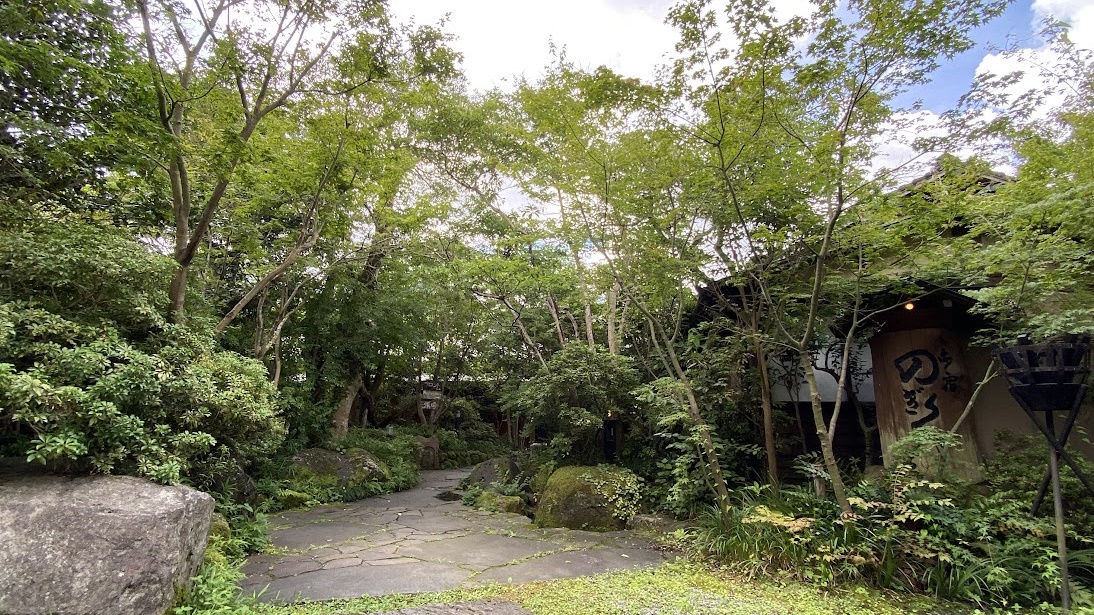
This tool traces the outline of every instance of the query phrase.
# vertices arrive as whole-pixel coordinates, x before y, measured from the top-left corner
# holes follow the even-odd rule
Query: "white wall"
[[[781,374],[785,373],[786,368],[781,366],[776,357],[769,357],[769,368],[773,379],[772,394],[774,402],[807,402],[809,398],[808,385],[801,379],[797,386],[789,390],[782,380]],[[872,362],[869,346],[861,341],[857,341],[853,351],[857,355],[858,366],[867,372],[865,379],[856,382],[858,399],[862,402],[873,403],[875,398],[872,374]],[[837,385],[836,379],[824,372],[816,370],[817,383],[823,402],[835,402]],[[824,352],[818,352],[814,358],[814,364],[824,365]],[[838,366],[839,353],[837,349],[832,354],[837,360],[832,364]],[[793,367],[797,367],[796,359]]]

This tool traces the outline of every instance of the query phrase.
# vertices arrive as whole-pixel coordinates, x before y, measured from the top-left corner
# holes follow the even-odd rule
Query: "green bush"
[[[233,353],[216,351],[211,341],[178,327],[168,328],[174,339],[151,352],[139,350],[122,338],[114,327],[83,325],[26,304],[0,303],[0,404],[18,426],[31,436],[26,460],[51,464],[67,470],[133,474],[168,483],[187,477],[197,480],[213,451],[226,452],[245,465],[273,452],[283,434],[283,426],[275,405],[275,393],[261,364]]]
[[[505,400],[505,405],[515,413],[527,417],[527,434],[540,430],[553,434],[547,448],[553,459],[560,462],[595,463],[602,460],[602,448],[595,435],[610,416],[632,414],[637,404],[631,392],[638,384],[638,375],[631,359],[610,353],[605,349],[573,341],[553,355],[547,365],[541,368],[533,378],[523,384]]]
[[[984,466],[983,478],[994,491],[1006,494],[1013,499],[1031,504],[1046,469],[1049,447],[1044,437],[1039,434],[1020,436],[1005,430],[996,434],[995,443],[996,453]],[[1074,534],[1094,536],[1094,497],[1085,488],[1067,464],[1060,462],[1061,485],[1068,523]],[[1094,463],[1072,450],[1078,464],[1088,477],[1094,477]],[[1040,510],[1041,516],[1048,518],[1053,516],[1052,496],[1049,491]],[[1085,439],[1086,434],[1078,427],[1070,441]]]
[[[1051,601],[1059,581],[1053,527],[1046,519],[1030,519],[1027,501],[1002,492],[984,495],[960,483],[946,483],[927,477],[913,465],[904,462],[889,469],[881,483],[864,482],[852,488],[850,499],[856,514],[843,517],[835,503],[802,488],[786,487],[777,491],[759,485],[739,491],[729,514],[723,518],[714,508],[705,516],[705,528],[692,536],[695,546],[753,574],[779,572],[814,582],[831,584],[852,581],[992,606],[1017,604],[1031,606]],[[1094,574],[1088,563],[1094,555],[1089,539],[1073,534],[1074,581],[1081,601]],[[897,450],[906,450],[905,459],[923,459],[925,453],[955,446],[955,440],[942,433],[916,433]],[[929,464],[932,475],[941,466]]]
[[[162,314],[174,264],[111,227],[93,225],[76,217],[55,220],[28,215],[10,226],[0,226],[0,385],[0,420],[12,420],[16,429],[1,436],[5,448],[20,446],[28,461],[45,463],[66,471],[133,474],[168,483],[187,478],[200,485],[208,481],[211,460],[229,457],[245,466],[274,452],[285,431],[276,403],[276,394],[261,363],[219,348],[208,325],[198,320],[188,326],[167,323]]]
[[[261,535],[263,542],[267,534],[264,516],[228,517],[230,532],[212,532],[199,573],[193,580],[193,586],[187,591],[178,593],[174,605],[167,615],[249,615],[258,612],[253,600],[241,598],[238,583],[244,576],[241,570],[246,554],[258,550],[252,539]]]
[[[435,429],[434,434],[439,440],[442,467],[446,469],[469,467],[490,459],[506,454],[511,448],[505,440],[497,435],[493,427],[481,422],[465,422],[458,431],[441,428]]]

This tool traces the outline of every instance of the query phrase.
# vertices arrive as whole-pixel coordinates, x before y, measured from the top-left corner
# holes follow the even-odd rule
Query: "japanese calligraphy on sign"
[[[950,352],[943,347],[937,355],[920,347],[907,352],[896,358],[893,362],[900,380],[903,396],[905,411],[909,416],[913,429],[932,423],[940,417],[940,410],[938,406],[938,389],[947,392],[957,392],[959,376],[952,371],[954,360]]]

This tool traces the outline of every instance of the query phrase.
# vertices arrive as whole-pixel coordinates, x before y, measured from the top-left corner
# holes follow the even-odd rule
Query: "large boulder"
[[[612,531],[624,529],[627,520],[636,512],[640,494],[641,479],[627,469],[610,466],[570,466],[557,469],[550,477],[540,497],[535,517],[536,524],[542,527],[559,527],[595,531]]]
[[[304,475],[318,479],[321,483],[332,487],[353,488],[373,480],[386,480],[390,478],[390,471],[385,464],[363,449],[351,448],[342,453],[324,449],[313,448],[300,451],[291,458],[291,471],[299,475]]]
[[[0,479],[0,611],[8,615],[159,615],[172,606],[178,590],[185,591],[198,571],[208,541],[214,506],[211,496],[184,486],[161,486],[139,478],[105,476],[70,478],[51,476],[26,476]]]
[[[474,467],[464,482],[466,486],[473,486],[477,485],[485,489],[494,483],[505,483],[516,479],[520,474],[520,469],[512,456],[502,456],[482,462]]]

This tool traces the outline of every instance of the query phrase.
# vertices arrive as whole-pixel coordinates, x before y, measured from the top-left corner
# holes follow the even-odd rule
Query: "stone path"
[[[285,602],[441,591],[496,582],[517,583],[588,575],[661,563],[666,557],[648,542],[627,532],[597,533],[573,530],[536,528],[526,516],[478,511],[457,502],[446,502],[435,496],[453,489],[469,470],[423,471],[421,484],[415,489],[336,506],[324,506],[302,511],[290,511],[271,517],[271,540],[278,552],[252,556],[244,568],[243,590],[249,594],[258,593],[260,601]]]

